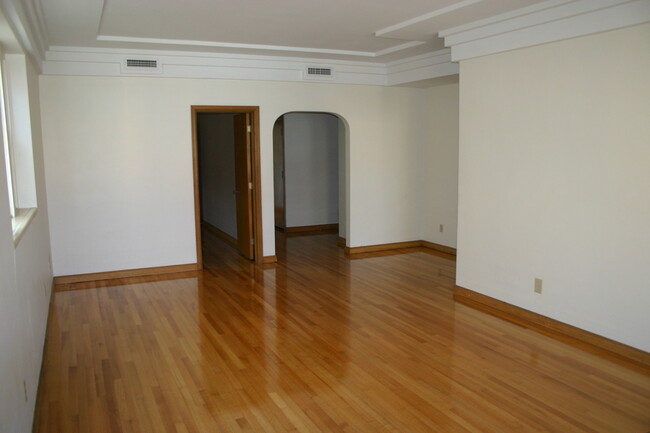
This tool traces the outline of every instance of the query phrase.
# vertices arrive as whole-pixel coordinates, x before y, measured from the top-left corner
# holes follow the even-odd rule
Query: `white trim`
[[[410,59],[394,62],[387,65],[387,85],[392,86],[430,79],[459,74],[459,64],[451,62],[451,54],[449,49],[445,49],[437,51],[426,56],[416,56]]]
[[[452,61],[459,61],[481,56],[558,41],[644,23],[650,21],[650,0],[579,0],[568,3],[562,0],[552,0],[536,5],[443,31],[438,33],[445,38],[445,45],[451,47]]]
[[[22,48],[24,53],[28,54],[40,73],[42,59],[43,60],[49,43],[44,25],[44,21],[41,8],[38,0],[25,0],[20,2],[8,0],[0,0],[6,18],[12,28],[13,32]]]
[[[189,40],[173,39],[147,38],[117,36],[105,35],[98,35],[96,40],[101,41],[131,43],[149,44],[170,45],[200,47],[227,48],[287,52],[312,53],[330,55],[355,56],[373,58],[421,45],[427,43],[423,41],[411,41],[390,47],[374,52],[317,48],[271,45],[236,43],[212,41]]]
[[[458,33],[484,26],[497,23],[521,16],[561,5],[575,1],[576,0],[548,0],[548,1],[513,10],[469,23],[448,29],[439,32],[438,36],[444,38],[452,34]]]
[[[426,43],[427,42],[417,41],[410,41],[412,42],[407,42],[399,45],[382,50],[378,51],[375,53],[375,57],[379,57],[388,54],[399,51],[414,47],[419,46]]]
[[[159,62],[159,70],[150,72],[152,77],[226,79],[299,82],[315,81],[304,77],[304,68],[315,65],[332,68],[336,74],[326,82],[342,84],[394,85],[457,74],[459,66],[451,63],[450,49],[445,49],[384,64],[380,63],[290,57],[258,56],[238,54],[229,55],[223,54],[157,50],[140,51],[129,49],[111,49],[68,47],[54,47],[47,52],[43,67],[43,74],[50,75],[126,76],[135,74],[124,69],[122,65],[127,56],[133,58],[154,59]]]
[[[320,65],[336,70],[336,77],[328,82],[344,84],[386,85],[386,66],[380,63],[304,58],[243,55],[232,55],[208,53],[157,51],[117,50],[70,47],[55,47],[47,52],[46,59],[43,63],[43,74],[50,75],[124,76],[134,74],[121,68],[125,56],[141,58],[154,58],[159,61],[160,72],[150,75],[156,77],[179,78],[197,78],[304,82],[303,72],[307,66]]]
[[[374,33],[375,36],[382,36],[397,30],[399,30],[433,18],[459,9],[483,1],[481,0],[465,0],[455,4],[442,8],[433,11],[387,27],[379,30]]]
[[[119,42],[149,44],[209,47],[227,48],[276,51],[297,52],[338,55],[345,55],[367,57],[376,57],[375,53],[371,52],[344,50],[301,47],[283,46],[254,44],[236,43],[209,41],[149,38],[129,37],[105,35],[98,35],[96,40],[100,41]]]

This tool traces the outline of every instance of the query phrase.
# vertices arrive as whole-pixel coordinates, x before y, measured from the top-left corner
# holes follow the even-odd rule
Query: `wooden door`
[[[237,114],[234,118],[235,158],[235,175],[237,224],[237,244],[239,252],[245,257],[250,260],[254,260],[253,219],[252,187],[251,166],[251,154],[250,113]]]

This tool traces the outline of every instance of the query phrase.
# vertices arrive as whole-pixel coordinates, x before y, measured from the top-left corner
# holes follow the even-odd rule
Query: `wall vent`
[[[154,58],[124,58],[121,65],[121,72],[124,74],[158,74],[162,73],[161,65],[158,59]]]
[[[303,76],[304,79],[315,80],[334,80],[334,72],[331,67],[321,66],[306,66]]]
[[[157,68],[158,63],[157,60],[134,59],[126,59],[127,65],[127,67],[151,68]]]

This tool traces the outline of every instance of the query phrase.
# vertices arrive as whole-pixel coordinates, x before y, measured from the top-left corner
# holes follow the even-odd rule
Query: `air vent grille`
[[[303,79],[308,80],[320,80],[318,81],[326,80],[331,81],[335,80],[334,71],[332,68],[325,65],[312,65],[310,66],[305,66],[303,73]]]
[[[127,67],[148,68],[157,68],[158,64],[157,60],[132,59],[127,59],[126,62]]]
[[[332,69],[330,68],[316,67],[308,67],[307,70],[308,75],[327,76],[331,76],[332,74]]]

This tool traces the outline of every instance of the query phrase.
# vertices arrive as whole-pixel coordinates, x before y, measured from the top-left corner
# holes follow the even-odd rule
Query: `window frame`
[[[5,53],[0,50],[0,116],[3,147],[7,180],[7,191],[14,243],[14,247],[17,247],[24,233],[36,214],[36,190],[33,191],[33,207],[20,207],[21,198],[18,189],[18,175],[16,171],[20,168],[15,158],[16,146],[16,131],[13,130],[16,120],[14,116],[15,103],[12,99],[12,80],[10,70],[15,70],[15,66],[8,67]],[[22,136],[21,145],[30,145],[30,156],[32,156],[32,149],[33,143],[30,134],[28,141]],[[25,86],[27,82],[27,77],[18,77],[18,82]],[[23,119],[20,125],[31,128],[31,120],[28,112],[26,125],[22,125]],[[33,172],[33,159],[30,166]],[[25,56],[22,60],[27,61]],[[25,73],[27,66],[25,63]]]

